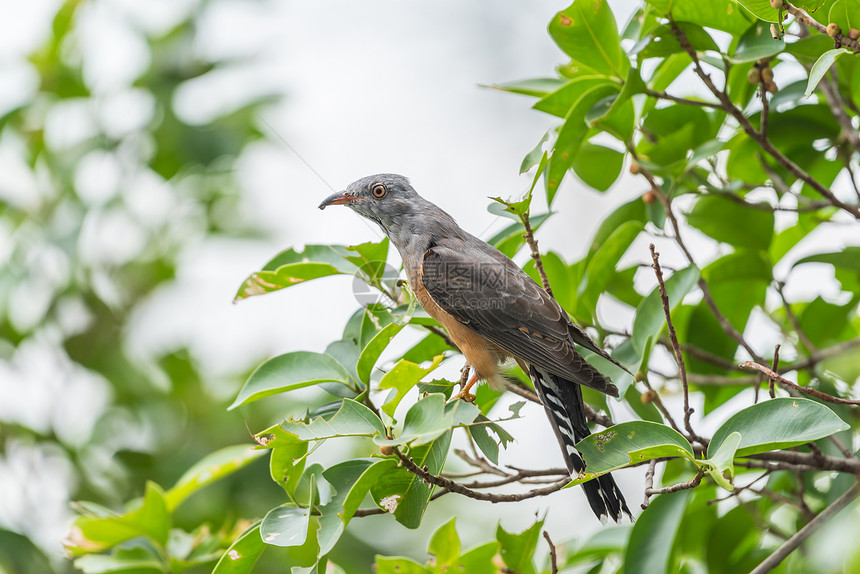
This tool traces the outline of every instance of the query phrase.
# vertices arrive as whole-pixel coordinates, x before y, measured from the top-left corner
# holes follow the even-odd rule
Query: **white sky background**
[[[285,101],[262,118],[277,132],[270,141],[251,146],[240,161],[239,175],[255,221],[273,236],[268,242],[214,239],[186,248],[177,282],[154,294],[131,325],[130,350],[144,356],[187,345],[205,368],[227,397],[237,391],[234,375],[267,356],[300,349],[319,351],[341,334],[346,319],[355,308],[350,278],[329,278],[231,306],[232,297],[241,281],[281,249],[308,243],[354,244],[381,238],[381,231],[343,207],[318,211],[319,201],[331,192],[277,137],[283,137],[335,190],[364,175],[385,171],[406,174],[420,193],[449,211],[466,230],[486,239],[509,222],[487,213],[488,196],[516,197],[526,189],[532,177],[517,175],[522,157],[558,120],[530,109],[531,99],[477,86],[550,74],[567,59],[545,32],[548,21],[568,2],[497,0],[492,1],[271,1],[267,2],[215,1],[203,21],[196,50],[210,55],[243,53],[256,56],[251,65],[224,71],[179,93],[175,108],[188,121],[202,121],[242,103],[248,94],[274,90],[286,95]],[[107,90],[146,63],[133,39],[123,36],[112,24],[131,15],[138,24],[156,29],[166,24],[189,3],[170,1],[96,0],[91,5],[87,42],[95,63],[88,72]],[[626,175],[605,195],[586,189],[570,175],[553,204],[557,214],[538,233],[542,249],[558,251],[569,260],[580,258],[603,215],[644,191],[644,182]],[[599,528],[579,488],[527,503],[504,506],[457,499],[459,512],[480,517],[484,526],[501,517],[506,528],[519,531],[531,524],[535,512],[554,506],[548,527],[558,542]],[[41,43],[55,2],[0,3],[0,76],[12,72],[2,66],[4,56]],[[561,466],[559,449],[540,408],[529,405],[522,411],[526,419],[509,425],[518,441],[502,459],[529,468]],[[632,510],[639,506],[643,485],[640,470],[615,473]],[[607,319],[626,329],[632,315],[611,304],[601,308]],[[464,520],[459,526],[466,546],[492,536],[492,529],[471,530]],[[622,26],[635,1],[609,0]],[[624,262],[647,261],[647,241],[638,241]],[[683,265],[675,248],[659,241],[667,265]],[[708,243],[693,241],[704,264],[717,253]],[[431,530],[448,517],[432,510],[425,519]],[[427,538],[402,531],[422,551]],[[0,83],[0,106],[14,94]],[[544,210],[542,192],[534,210]],[[448,376],[456,376],[457,365],[452,364]]]

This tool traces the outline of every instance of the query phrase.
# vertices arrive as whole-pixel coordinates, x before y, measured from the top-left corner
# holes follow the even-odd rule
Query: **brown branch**
[[[649,491],[653,490],[654,475],[655,473],[657,461],[656,459],[652,459],[649,463],[645,476],[645,494],[643,503],[640,506],[643,511],[646,510],[649,505],[650,499]]]
[[[860,151],[860,134],[853,125],[850,116],[847,114],[843,100],[838,90],[836,83],[829,80],[826,76],[819,82],[819,87],[825,98],[835,119],[842,129],[842,134],[848,142],[855,150]]]
[[[778,150],[766,136],[754,128],[741,109],[735,106],[726,92],[717,88],[710,76],[704,70],[694,48],[691,45],[684,31],[675,23],[671,21],[671,30],[678,40],[682,48],[688,53],[694,65],[694,70],[708,89],[722,104],[721,109],[733,117],[748,136],[758,143],[762,149],[795,177],[801,180],[834,205],[844,210],[856,218],[860,219],[860,207],[842,202],[825,186],[818,181]]]
[[[732,370],[736,368],[734,362],[714,354],[695,346],[687,344],[681,344],[681,350],[685,352],[689,355],[696,358],[724,368],[728,370]]]
[[[526,232],[522,235],[526,241],[531,251],[531,256],[534,261],[536,269],[540,277],[544,289],[550,296],[554,296],[543,265],[541,256],[538,247],[538,242],[534,237],[534,233],[531,226],[528,213],[523,213],[520,217]]]
[[[826,26],[818,22],[814,19],[804,10],[797,7],[784,0],[784,6],[786,11],[794,16],[797,21],[805,25],[814,29],[823,34],[828,35]],[[855,51],[860,51],[860,42],[851,39],[840,32],[832,37],[835,42],[845,47],[853,49]]]
[[[556,548],[551,539],[549,535],[548,531],[544,531],[543,535],[546,540],[548,544],[550,549],[551,569],[551,574],[558,574],[557,557]]]
[[[767,138],[767,132],[769,116],[769,106],[767,96],[768,91],[766,87],[767,83],[764,78],[764,74],[760,74],[759,89],[762,109],[760,115],[760,127],[759,131],[763,137]],[[765,68],[769,70],[771,68],[767,67]]]
[[[772,461],[786,463],[790,465],[805,467],[800,470],[807,470],[811,469],[837,471],[852,474],[860,474],[860,459],[851,459],[839,458],[827,455],[819,455],[811,453],[792,451],[774,451],[749,456],[748,458],[764,461]],[[795,468],[783,468],[787,470],[795,470]]]
[[[425,468],[419,467],[412,458],[405,455],[395,447],[394,452],[400,460],[404,468],[427,483],[443,488],[451,492],[477,500],[486,501],[493,503],[510,502],[516,502],[550,494],[561,489],[570,482],[570,477],[566,476],[562,479],[546,487],[534,489],[525,493],[509,494],[485,493],[468,488],[459,483],[431,473]]]
[[[779,351],[782,346],[778,344],[775,346],[774,353],[771,368],[774,372],[778,368],[779,358]],[[774,379],[769,377],[769,394],[771,399],[775,398]]]
[[[778,372],[782,374],[795,370],[805,369],[814,366],[823,361],[839,355],[860,345],[860,338],[856,338],[821,350],[813,353],[805,359],[791,363],[779,368]]]
[[[648,95],[656,99],[661,99],[674,102],[679,104],[700,107],[716,109],[722,109],[722,105],[718,103],[687,99],[671,95],[663,91],[654,90],[646,87],[645,92]]]
[[[666,487],[657,489],[651,488],[646,488],[644,496],[649,497],[660,494],[666,494],[678,492],[682,490],[691,489],[697,487],[701,482],[705,471],[699,468],[695,477],[691,480]]]
[[[856,406],[860,405],[860,400],[844,399],[830,395],[808,387],[798,385],[786,379],[773,370],[767,367],[750,361],[739,364],[739,368],[747,368],[756,370],[763,373],[772,381],[777,382],[782,386],[788,389],[792,389],[830,403]]]
[[[855,194],[860,202],[860,186],[858,186],[858,182],[853,169],[850,156],[845,159],[845,163],[849,178],[855,193]]]
[[[446,344],[454,349],[459,349],[452,339],[450,337],[445,329],[441,327],[434,325],[420,325],[425,329],[430,332],[442,338],[446,343]]]
[[[766,559],[750,572],[753,574],[762,574],[770,571],[778,566],[787,556],[801,545],[804,541],[827,521],[855,500],[860,490],[860,483],[855,482],[853,486],[791,537]]]
[[[685,364],[674,326],[671,319],[671,315],[668,297],[663,279],[663,275],[659,262],[659,253],[656,252],[653,242],[649,247],[652,259],[652,267],[657,278],[659,291],[662,303],[664,314],[666,318],[668,331],[678,366],[683,389],[684,409],[684,426],[690,436],[699,441],[700,437],[693,431],[690,420],[691,416],[694,411],[690,406],[689,401],[689,390]]]

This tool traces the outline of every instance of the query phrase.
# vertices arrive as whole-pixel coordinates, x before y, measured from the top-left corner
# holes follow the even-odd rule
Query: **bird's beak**
[[[326,207],[332,205],[340,205],[353,203],[361,199],[355,195],[347,191],[340,191],[334,193],[329,196],[319,205],[319,209],[322,210]]]

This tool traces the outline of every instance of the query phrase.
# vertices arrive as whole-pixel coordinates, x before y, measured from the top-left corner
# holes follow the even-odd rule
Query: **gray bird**
[[[574,444],[590,435],[580,385],[617,397],[618,389],[576,351],[576,343],[616,363],[580,329],[554,299],[506,255],[460,228],[450,215],[418,194],[404,176],[393,174],[379,174],[362,178],[328,197],[318,206],[345,205],[360,215],[377,223],[399,251],[412,290],[425,310],[442,325],[474,370],[474,375],[458,397],[469,398],[468,391],[478,380],[487,381],[495,390],[504,388],[502,366],[509,357],[515,359],[534,384],[562,450],[568,471],[574,477],[586,467]],[[607,474],[582,484],[593,512],[604,522],[607,516],[618,522],[624,513],[631,516],[625,500],[611,475]]]

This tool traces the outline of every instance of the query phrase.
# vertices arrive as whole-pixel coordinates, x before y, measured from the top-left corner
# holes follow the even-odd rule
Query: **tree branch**
[[[544,531],[543,535],[546,540],[548,544],[550,549],[551,569],[551,574],[558,574],[557,557],[556,548],[551,539],[549,535],[548,531]]]
[[[808,523],[790,538],[765,560],[752,570],[750,574],[763,574],[777,567],[787,556],[801,545],[804,541],[827,521],[855,500],[860,489],[860,483],[855,482],[852,487]]]
[[[813,19],[806,11],[793,5],[789,1],[784,1],[784,7],[786,11],[794,16],[797,21],[810,27],[825,35],[829,35],[827,31],[827,27]],[[847,37],[840,32],[832,37],[836,43],[856,51],[860,51],[860,42]]]
[[[531,256],[534,261],[544,289],[550,296],[554,296],[543,265],[541,255],[538,248],[538,244],[531,226],[527,211],[520,216],[521,221],[525,229],[525,233],[523,237],[526,241],[531,251]]]
[[[860,400],[845,399],[833,396],[808,387],[798,385],[786,379],[770,368],[754,362],[748,361],[740,364],[739,368],[747,368],[756,370],[764,374],[772,381],[777,382],[782,386],[817,398],[824,401],[834,404],[849,405],[856,406],[860,405]]]

